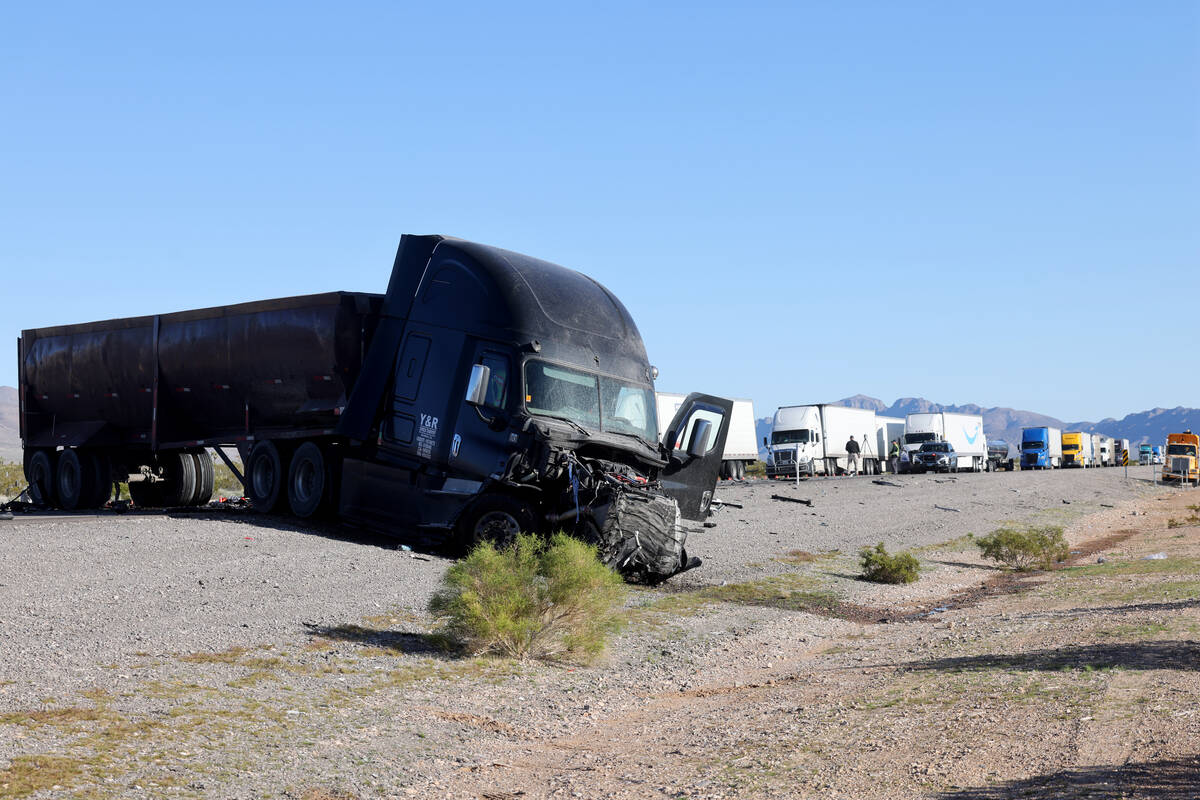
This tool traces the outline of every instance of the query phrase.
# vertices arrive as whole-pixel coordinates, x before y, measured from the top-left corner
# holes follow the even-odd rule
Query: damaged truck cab
[[[682,519],[699,520],[706,516],[718,473],[732,405],[728,400],[692,394],[671,423],[665,445],[659,445],[652,368],[638,330],[624,305],[602,285],[580,273],[510,251],[436,236],[403,237],[376,334],[359,379],[340,420],[338,432],[352,441],[367,443],[368,451],[344,460],[341,516],[377,527],[397,524],[454,534],[466,542],[509,539],[519,531],[566,530],[600,546],[602,556],[628,574],[669,575],[687,566]]]
[[[658,580],[688,567],[685,521],[706,517],[719,470],[732,407],[729,400],[698,394],[687,396],[659,444],[652,368],[637,328],[623,304],[599,283],[580,273],[514,252],[441,236],[403,236],[385,295],[341,292],[163,315],[24,331],[19,342],[21,428],[32,495],[46,505],[80,509],[101,504],[113,482],[129,481],[131,496],[142,505],[196,505],[212,493],[212,468],[203,448],[237,446],[243,461],[247,496],[262,512],[286,509],[303,518],[331,509],[350,522],[385,532],[423,531],[469,543],[510,540],[517,532],[547,533],[562,529],[597,545],[603,559],[633,579]]]

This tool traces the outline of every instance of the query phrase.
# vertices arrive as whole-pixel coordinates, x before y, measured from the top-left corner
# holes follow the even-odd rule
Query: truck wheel
[[[190,503],[193,506],[204,506],[211,500],[215,486],[215,472],[212,459],[205,449],[191,454],[195,464],[196,479],[195,492]]]
[[[331,475],[320,447],[315,442],[305,442],[296,451],[292,457],[288,472],[287,491],[289,507],[294,515],[301,518],[309,518],[328,505],[327,501],[330,497],[332,485]]]
[[[160,460],[164,474],[164,479],[161,483],[162,501],[165,506],[174,507],[190,505],[196,490],[196,468],[194,459],[190,453],[182,451],[172,451],[161,455]]]
[[[163,507],[162,483],[145,480],[138,480],[128,482],[129,495],[135,507],[145,508]]]
[[[66,449],[59,455],[57,467],[55,484],[60,507],[66,510],[76,510],[84,507],[94,494],[94,471],[85,466],[84,461],[76,449]]]
[[[32,500],[36,505],[53,506],[57,503],[55,472],[56,474],[54,452],[39,449],[31,453],[28,458],[25,470],[25,475],[29,485],[29,493]]]
[[[746,462],[742,461],[736,462],[737,476],[738,480],[745,480],[747,467]]]
[[[485,494],[476,499],[462,514],[456,526],[459,541],[467,551],[482,542],[489,542],[498,547],[504,547],[512,544],[519,533],[536,533],[536,522],[534,513],[528,504],[508,495],[500,494]]]
[[[275,510],[281,498],[285,476],[282,460],[278,447],[271,440],[263,440],[256,443],[252,449],[246,467],[247,490],[254,509],[260,512],[267,513]]]

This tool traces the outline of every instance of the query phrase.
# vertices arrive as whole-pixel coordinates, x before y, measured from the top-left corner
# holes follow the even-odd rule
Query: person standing
[[[859,468],[859,460],[860,448],[852,434],[845,446],[847,453],[847,475],[857,475]]]
[[[894,474],[899,474],[898,466],[899,467],[900,446],[899,439],[894,439],[891,444],[889,455],[890,470]]]

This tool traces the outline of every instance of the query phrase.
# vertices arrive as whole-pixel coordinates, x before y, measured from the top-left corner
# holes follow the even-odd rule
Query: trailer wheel
[[[196,466],[191,454],[183,451],[172,451],[162,455],[160,459],[164,473],[161,490],[163,504],[169,507],[185,506],[190,505],[196,490]]]
[[[326,507],[331,496],[332,483],[330,471],[321,448],[315,442],[305,442],[294,453],[288,470],[287,493],[289,507],[295,516],[303,518],[311,517]]]
[[[207,451],[202,449],[191,454],[195,464],[195,491],[189,504],[193,506],[204,506],[211,500],[215,486],[215,472],[212,460]]]
[[[57,503],[56,486],[55,452],[38,449],[29,455],[25,469],[25,475],[29,485],[29,494],[36,505],[53,506]]]
[[[485,494],[476,499],[461,515],[456,526],[459,541],[466,551],[482,542],[489,542],[498,547],[504,547],[512,544],[519,533],[536,533],[536,522],[534,512],[528,504],[509,495],[501,494]]]
[[[734,463],[736,464],[737,476],[736,476],[738,480],[745,480],[746,476],[747,465],[745,461],[738,461]]]
[[[77,449],[63,450],[58,459],[55,484],[60,507],[66,510],[76,510],[85,506],[95,492],[94,481],[94,472],[86,467]]]
[[[246,467],[247,488],[249,497],[255,510],[265,513],[274,511],[279,504],[283,491],[283,487],[286,477],[280,452],[275,443],[269,440],[263,440],[256,443],[252,449]]]

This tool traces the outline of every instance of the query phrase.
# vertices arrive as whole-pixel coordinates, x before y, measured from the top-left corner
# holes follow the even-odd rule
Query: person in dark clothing
[[[847,453],[847,475],[857,475],[859,468],[859,460],[860,448],[852,434],[845,446]]]

